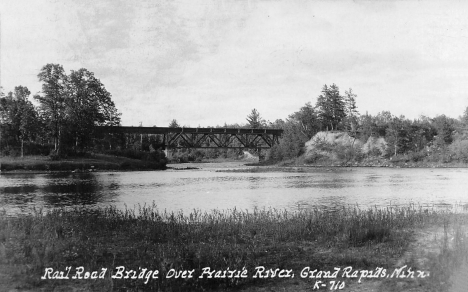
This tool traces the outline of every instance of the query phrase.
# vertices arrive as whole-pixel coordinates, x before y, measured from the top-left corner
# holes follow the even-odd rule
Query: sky
[[[1,36],[0,57],[1,85],[6,93],[19,85],[27,86],[34,95],[42,90],[36,74],[48,63],[61,63],[67,73],[84,67],[93,72],[111,94],[116,106],[122,114],[122,125],[167,126],[173,118],[184,126],[203,127],[246,122],[247,116],[255,107],[265,120],[285,119],[308,102],[315,103],[323,85],[337,84],[342,94],[350,88],[357,94],[357,106],[361,114],[376,114],[384,110],[413,119],[423,115],[431,117],[441,114],[456,118],[460,116],[468,105],[468,1],[337,1],[251,0],[126,0],[14,0],[0,0]]]

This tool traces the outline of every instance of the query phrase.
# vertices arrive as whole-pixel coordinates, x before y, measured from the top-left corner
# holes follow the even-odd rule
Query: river
[[[114,205],[119,208],[131,208],[155,204],[159,210],[163,210],[188,213],[195,209],[206,211],[217,209],[222,210],[235,208],[250,211],[256,208],[269,208],[284,209],[292,211],[315,208],[338,208],[351,205],[361,208],[378,207],[393,205],[407,206],[411,204],[425,207],[446,208],[468,206],[468,169],[456,168],[449,169],[365,168],[285,168],[284,171],[251,172],[217,172],[217,170],[248,168],[239,163],[212,164],[169,165],[173,167],[181,167],[194,166],[200,169],[132,172],[58,173],[34,174],[0,174],[0,209],[10,215],[31,212],[33,207],[45,209],[57,207],[84,206],[89,207]]]

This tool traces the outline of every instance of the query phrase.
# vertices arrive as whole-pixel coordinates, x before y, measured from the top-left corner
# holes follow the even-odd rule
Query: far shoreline
[[[157,161],[134,159],[125,157],[101,154],[86,154],[85,156],[77,157],[66,157],[59,159],[52,159],[48,156],[35,156],[15,157],[5,156],[0,158],[1,173],[48,173],[59,172],[82,173],[109,171],[135,171],[158,170],[162,170],[166,169],[166,160]]]
[[[416,162],[405,163],[400,161],[396,162],[387,159],[379,161],[381,163],[371,163],[367,162],[340,164],[333,163],[327,164],[302,164],[297,160],[274,161],[268,160],[264,161],[240,160],[207,160],[192,162],[168,163],[155,165],[141,160],[115,156],[95,154],[88,157],[80,157],[66,158],[59,160],[52,160],[46,156],[6,157],[0,157],[1,167],[0,174],[6,175],[25,174],[80,173],[111,172],[157,171],[168,170],[184,171],[185,170],[200,170],[214,168],[224,168],[220,172],[247,172],[258,171],[262,169],[274,169],[279,172],[283,169],[298,168],[310,169],[315,168],[319,169],[356,168],[383,168],[398,169],[402,168],[407,169],[417,168],[424,169],[457,169],[468,168],[468,163],[438,163]],[[236,168],[231,170],[228,168]],[[246,169],[239,169],[241,167]]]

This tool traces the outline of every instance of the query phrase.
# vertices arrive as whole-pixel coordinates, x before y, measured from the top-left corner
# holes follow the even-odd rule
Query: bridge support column
[[[172,151],[171,153],[170,149],[166,148],[167,149],[163,150],[167,159],[170,160],[172,157]]]
[[[265,160],[265,151],[262,151],[262,149],[258,149],[257,151],[259,159],[259,163],[260,162]]]

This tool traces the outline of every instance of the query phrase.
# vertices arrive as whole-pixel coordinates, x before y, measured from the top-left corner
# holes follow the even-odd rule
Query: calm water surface
[[[0,174],[0,208],[9,214],[28,213],[34,207],[50,208],[82,205],[90,207],[112,205],[122,208],[155,203],[160,210],[191,212],[194,208],[206,211],[214,209],[238,209],[271,208],[294,210],[313,208],[334,208],[346,205],[358,205],[362,208],[373,206],[402,205],[406,206],[412,203],[418,205],[436,207],[461,206],[468,203],[468,169],[398,169],[376,168],[336,168],[332,169],[320,168],[290,169],[284,172],[238,173],[215,172],[226,165],[205,164],[197,164],[198,170],[174,170],[147,172],[72,173],[34,174]],[[239,164],[228,164],[229,168],[239,168]]]

